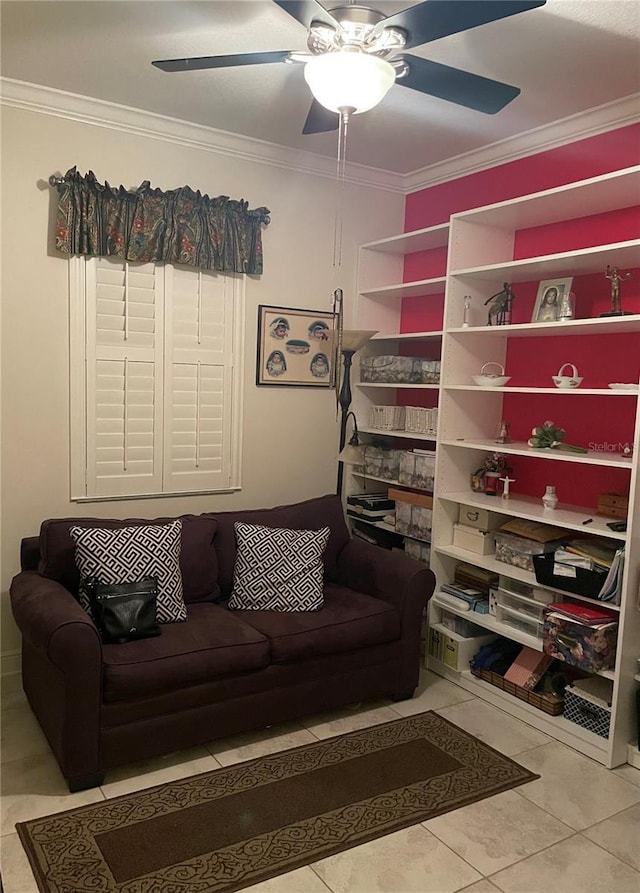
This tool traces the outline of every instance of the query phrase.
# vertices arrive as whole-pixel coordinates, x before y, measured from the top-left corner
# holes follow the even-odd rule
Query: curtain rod
[[[52,174],[48,179],[49,186],[53,187],[57,187],[57,186],[67,182],[65,177],[61,175],[57,174]]]

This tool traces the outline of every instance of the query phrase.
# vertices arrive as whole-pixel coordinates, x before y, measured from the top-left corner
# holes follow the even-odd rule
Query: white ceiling
[[[335,158],[337,135],[332,133],[301,136],[311,99],[301,66],[278,64],[167,74],[153,67],[150,60],[273,50],[305,50],[305,28],[269,0],[56,0],[5,0],[0,4],[2,45],[1,70],[3,76],[108,101]],[[395,85],[377,109],[353,118],[349,129],[348,160],[405,174],[640,92],[640,0],[547,0],[546,6],[412,49],[414,54],[521,87],[523,93],[499,114],[490,117]],[[372,1],[369,5],[387,15],[415,4],[401,0]],[[339,5],[339,0],[325,0],[328,8]]]

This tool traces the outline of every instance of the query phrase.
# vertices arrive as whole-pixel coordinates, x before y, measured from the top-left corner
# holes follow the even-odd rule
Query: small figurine
[[[462,327],[466,328],[470,326],[469,316],[469,312],[471,303],[471,295],[465,295],[463,299],[464,301],[464,307]]]
[[[499,436],[495,442],[505,444],[510,442],[509,432],[510,428],[510,425],[507,421],[503,420],[501,424]]]
[[[487,325],[493,325],[493,317],[496,320],[495,325],[508,325],[511,321],[511,309],[513,300],[515,296],[508,282],[503,282],[503,290],[493,295],[484,302],[485,306],[491,303],[488,313]]]
[[[510,484],[516,481],[510,478],[507,472],[506,476],[499,479],[503,484],[502,499],[510,499]]]
[[[621,307],[621,298],[620,289],[621,281],[632,278],[632,272],[627,272],[620,275],[618,267],[611,267],[608,265],[606,269],[605,278],[609,279],[611,283],[611,312],[600,314],[600,317],[607,317],[627,315],[631,315],[630,311],[623,311]]]

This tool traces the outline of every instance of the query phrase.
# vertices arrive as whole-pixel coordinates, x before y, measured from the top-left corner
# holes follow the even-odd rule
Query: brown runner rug
[[[527,782],[539,777],[431,711],[344,735],[17,825],[17,829],[42,893],[175,893],[229,893]]]

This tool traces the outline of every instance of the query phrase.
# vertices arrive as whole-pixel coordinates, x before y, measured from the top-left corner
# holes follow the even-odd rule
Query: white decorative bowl
[[[571,389],[579,387],[583,380],[583,377],[579,376],[577,368],[573,364],[565,363],[561,367],[557,375],[552,376],[552,379],[556,387],[560,389]],[[564,370],[568,367],[572,370],[572,375],[564,375]]]
[[[504,368],[501,364],[494,362],[488,362],[483,365],[479,375],[472,376],[476,385],[483,387],[500,387],[504,385],[509,381],[511,376],[504,376]],[[492,366],[499,369],[499,373],[485,371]]]

